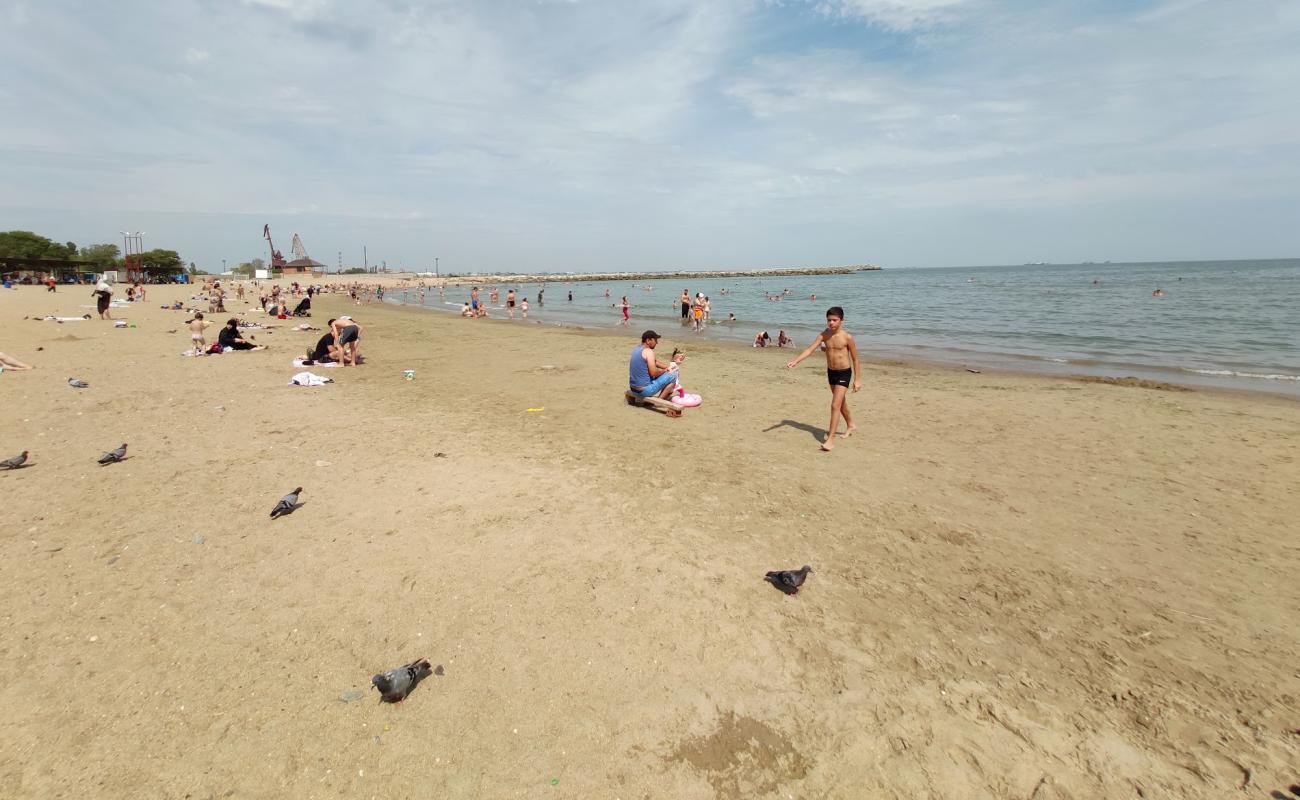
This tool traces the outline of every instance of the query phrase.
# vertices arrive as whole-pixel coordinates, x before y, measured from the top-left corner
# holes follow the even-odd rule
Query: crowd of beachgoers
[[[255,331],[279,327],[270,321],[311,318],[312,299],[324,294],[346,294],[357,305],[383,299],[383,286],[378,284],[346,283],[307,283],[292,281],[283,286],[278,282],[259,280],[223,280],[219,277],[206,277],[194,284],[188,300],[177,300],[160,308],[188,315],[183,323],[190,335],[191,347],[182,355],[199,356],[268,349],[265,344],[257,342]],[[325,331],[316,344],[295,360],[296,365],[334,365],[351,366],[363,363],[359,351],[362,327],[351,314],[328,319],[323,327],[300,321],[293,329],[303,331]],[[127,327],[127,321],[121,318],[121,312],[148,299],[147,283],[131,281],[118,298],[120,287],[107,276],[100,275],[95,280],[91,294],[100,319],[113,322],[118,327]],[[89,313],[76,316],[47,315],[31,319],[61,323],[85,321],[93,318]],[[31,365],[0,352],[0,367],[16,370],[32,369]],[[208,316],[232,314],[220,327],[214,341],[209,342],[208,329],[215,324]],[[39,282],[48,293],[57,293],[60,285],[52,276]],[[119,311],[119,318],[113,316],[114,308]]]
[[[507,319],[528,319],[532,301],[539,307],[545,307],[547,282],[539,282],[535,297],[531,300],[522,287],[503,285],[480,285],[455,283],[449,288],[443,281],[431,286],[420,280],[414,280],[397,288],[404,293],[403,302],[412,301],[417,305],[425,306],[431,292],[436,292],[439,302],[448,305],[448,288],[454,297],[461,297],[459,315],[467,319],[491,319],[494,311],[502,311]],[[710,324],[736,325],[739,321],[734,313],[728,313],[725,319],[714,319],[712,298],[699,291],[692,294],[689,289],[683,289],[681,296],[670,303],[671,311],[680,312],[681,323],[695,333],[704,332]],[[782,328],[774,338],[767,329],[756,331],[751,346],[758,348],[773,346],[782,348],[796,346],[794,339]],[[630,326],[634,306],[626,294],[615,300],[610,290],[605,288],[604,296],[617,316],[619,326]],[[383,300],[383,286],[363,286],[359,296],[363,301]],[[765,299],[776,303],[793,295],[789,288],[781,292],[764,292]],[[648,293],[654,291],[654,286],[632,283],[631,287]],[[566,288],[564,298],[568,303],[574,300],[574,290]],[[724,287],[718,291],[723,296],[732,294],[732,290]],[[815,302],[817,294],[811,294],[808,299]]]

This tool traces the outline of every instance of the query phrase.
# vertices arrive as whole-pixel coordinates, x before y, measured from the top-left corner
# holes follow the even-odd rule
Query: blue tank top
[[[646,361],[642,354],[646,345],[640,344],[632,352],[629,364],[629,387],[640,389],[650,384],[652,380]]]

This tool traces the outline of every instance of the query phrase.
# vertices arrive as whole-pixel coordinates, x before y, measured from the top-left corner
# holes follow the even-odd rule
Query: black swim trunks
[[[845,369],[827,369],[828,383],[832,386],[840,385],[838,386],[850,387],[852,380],[852,368]]]
[[[515,300],[509,298],[506,302],[507,307],[510,308],[514,308],[515,306]]]
[[[359,330],[357,325],[350,325],[340,330],[338,336],[338,344],[343,345],[358,340],[359,336]]]
[[[683,302],[681,305],[681,315],[682,319],[686,319],[690,308],[690,304]]]

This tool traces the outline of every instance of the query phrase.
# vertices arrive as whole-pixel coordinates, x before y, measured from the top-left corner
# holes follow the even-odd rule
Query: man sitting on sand
[[[656,396],[662,399],[670,398],[677,381],[676,365],[665,364],[655,358],[654,350],[660,338],[659,334],[650,329],[642,334],[640,345],[633,349],[629,362],[629,389],[638,396],[645,398]]]

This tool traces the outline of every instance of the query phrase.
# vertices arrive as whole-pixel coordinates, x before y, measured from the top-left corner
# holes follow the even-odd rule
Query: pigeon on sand
[[[292,513],[295,509],[298,502],[299,494],[303,491],[302,487],[298,487],[282,498],[280,500],[273,509],[270,515],[272,519]]]
[[[90,384],[78,378],[69,378],[68,383],[71,387],[81,389],[88,388]]]
[[[805,564],[801,569],[793,570],[770,571],[766,573],[765,579],[779,589],[787,594],[796,594],[808,575],[813,569]]]
[[[9,470],[20,468],[27,460],[28,456],[28,451],[24,450],[21,454],[5,460],[0,461],[0,469]]]
[[[372,684],[380,693],[382,702],[396,703],[404,700],[420,681],[429,676],[432,672],[430,662],[426,659],[421,659],[383,674],[377,674],[372,677]]]
[[[106,453],[97,460],[100,465],[106,465],[112,463],[120,462],[125,456],[128,444],[124,443],[117,448]]]

